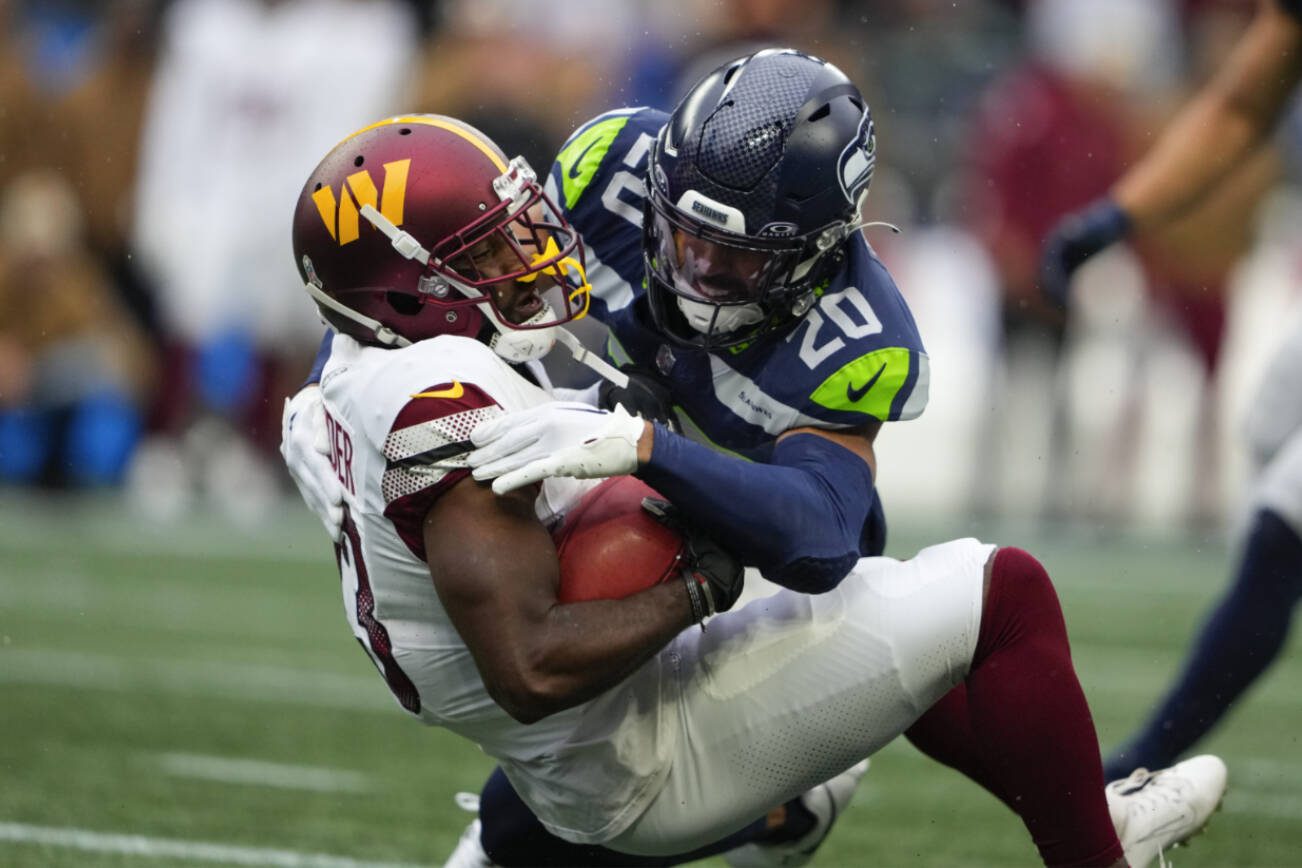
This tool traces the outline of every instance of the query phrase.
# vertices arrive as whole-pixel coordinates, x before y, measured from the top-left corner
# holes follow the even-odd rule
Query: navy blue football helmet
[[[838,68],[820,59],[790,49],[767,49],[726,64],[708,75],[685,96],[661,131],[652,149],[643,230],[648,302],[657,327],[669,338],[683,345],[711,348],[737,345],[796,322],[813,304],[816,288],[833,275],[845,257],[844,241],[860,228],[860,204],[870,184],[875,162],[875,137],[871,113],[858,89]]]

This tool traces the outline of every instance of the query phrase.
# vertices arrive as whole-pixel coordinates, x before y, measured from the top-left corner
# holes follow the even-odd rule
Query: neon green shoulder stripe
[[[608,331],[606,345],[606,353],[609,359],[617,366],[619,366],[631,363],[631,357],[618,339],[613,331]]]
[[[722,446],[710,439],[700,427],[691,418],[683,407],[675,404],[672,408],[683,434],[692,440],[716,451],[748,462],[753,461],[746,456]]]
[[[892,347],[877,350],[862,356],[847,364],[827,378],[810,397],[813,402],[829,409],[846,412],[862,413],[883,421],[889,420],[892,406],[900,389],[908,379],[910,371],[910,352],[907,348]]]
[[[565,209],[571,209],[591,182],[612,142],[627,123],[630,116],[624,115],[599,120],[568,143],[556,158],[562,170],[561,179]]]

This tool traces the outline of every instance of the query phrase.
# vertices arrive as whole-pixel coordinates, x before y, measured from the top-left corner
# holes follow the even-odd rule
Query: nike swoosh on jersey
[[[861,387],[855,388],[852,383],[847,383],[846,392],[847,399],[852,403],[856,403],[866,395],[881,376],[887,364],[883,363],[875,374]]]
[[[412,398],[436,398],[457,399],[464,395],[464,387],[458,380],[453,380],[450,388],[417,393],[411,395]]]
[[[580,174],[580,168],[586,155],[598,141],[601,137],[597,136],[583,149],[571,164],[569,169],[568,174],[571,179],[577,179]]]

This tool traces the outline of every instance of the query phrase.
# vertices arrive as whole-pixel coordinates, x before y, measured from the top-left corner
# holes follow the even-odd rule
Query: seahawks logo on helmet
[[[842,192],[850,204],[856,204],[870,183],[875,165],[875,132],[871,114],[865,108],[854,139],[842,151],[838,160],[838,176]]]
[[[659,163],[655,163],[653,168],[654,176],[654,186],[661,191],[668,193],[668,180],[667,175],[664,169]]]

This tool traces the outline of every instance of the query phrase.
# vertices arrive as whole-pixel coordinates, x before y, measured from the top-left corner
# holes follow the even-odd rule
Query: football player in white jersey
[[[1162,847],[1200,828],[1224,790],[1224,767],[1212,757],[1192,761],[1174,788],[1160,774],[1105,793],[1091,718],[1073,671],[1060,606],[1044,569],[1027,553],[964,539],[928,548],[909,561],[863,558],[836,588],[815,596],[787,590],[732,612],[741,584],[738,564],[723,551],[698,539],[680,579],[616,600],[560,604],[557,555],[546,524],[575,501],[583,486],[570,477],[499,494],[470,475],[471,437],[491,445],[508,412],[527,414],[549,401],[546,380],[534,362],[586,304],[582,247],[521,160],[510,161],[480,132],[446,117],[409,115],[370,125],[337,145],[307,180],[294,216],[294,252],[308,292],[337,333],[320,384],[329,457],[327,489],[342,493],[340,567],[347,620],[400,704],[412,717],[462,734],[496,759],[542,831],[501,829],[477,840],[496,861],[512,864],[668,864],[728,850],[735,861],[806,858],[826,834],[832,816],[799,813],[814,790],[835,801],[835,782],[963,682],[967,730],[949,732],[952,764],[975,776],[1020,814],[1047,864],[1145,865]],[[594,413],[598,445],[558,476],[603,475],[643,463],[661,430],[625,413]],[[546,284],[557,284],[558,310],[542,299]],[[561,431],[556,454],[573,452]],[[689,629],[711,615],[709,631]]]
[[[1192,748],[1283,651],[1302,593],[1302,324],[1300,320],[1288,331],[1262,338],[1280,346],[1249,411],[1245,426],[1250,451],[1259,471],[1252,497],[1253,512],[1231,584],[1196,638],[1184,670],[1145,724],[1107,759],[1107,771],[1118,776],[1138,766],[1164,766]],[[1111,194],[1083,211],[1064,217],[1045,245],[1042,274],[1045,291],[1059,304],[1066,304],[1071,273],[1091,256],[1127,236],[1140,236],[1169,224],[1223,185],[1232,168],[1268,140],[1302,84],[1302,0],[1262,0],[1255,18],[1220,71],[1176,118],[1155,148],[1118,181]]]

